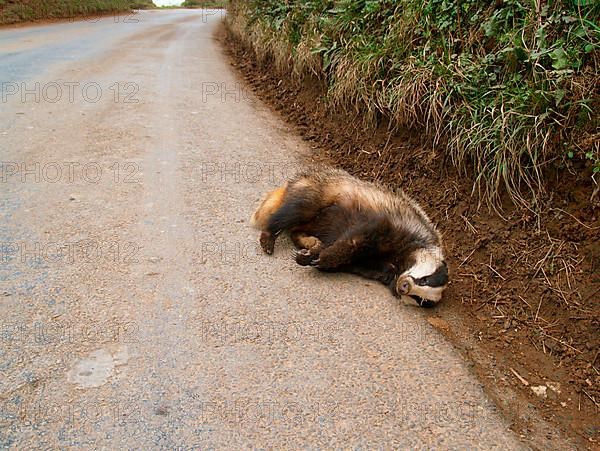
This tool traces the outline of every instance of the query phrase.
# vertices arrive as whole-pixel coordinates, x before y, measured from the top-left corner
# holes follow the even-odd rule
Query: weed
[[[62,18],[127,11],[133,9],[141,9],[155,7],[151,0],[35,0],[0,0],[0,24],[9,24],[27,21],[46,19]]]
[[[368,127],[376,126],[383,118],[390,119],[394,127],[409,127],[423,129],[434,145],[444,145],[452,163],[465,173],[473,173],[474,188],[489,205],[499,206],[501,192],[506,192],[515,203],[535,208],[541,207],[546,187],[545,167],[563,157],[560,143],[568,142],[570,147],[580,150],[573,156],[587,161],[587,170],[598,171],[598,144],[582,144],[597,138],[599,102],[600,3],[589,0],[524,1],[434,0],[291,0],[284,2],[273,0],[232,0],[227,21],[229,28],[244,44],[255,50],[260,61],[271,62],[278,71],[292,73],[296,79],[311,73],[327,81],[330,107],[360,115]]]

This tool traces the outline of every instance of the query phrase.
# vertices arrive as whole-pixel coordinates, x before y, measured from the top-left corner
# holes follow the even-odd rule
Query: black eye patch
[[[442,261],[442,265],[432,274],[428,276],[417,279],[414,279],[414,283],[419,286],[438,287],[446,285],[448,282],[448,269],[446,263]]]

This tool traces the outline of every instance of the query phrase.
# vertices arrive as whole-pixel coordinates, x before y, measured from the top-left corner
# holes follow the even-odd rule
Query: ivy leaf
[[[550,55],[553,61],[552,65],[554,69],[560,70],[565,68],[569,66],[568,56],[562,47],[558,47],[550,53]]]
[[[572,23],[577,21],[578,20],[574,17],[565,15],[562,17],[563,22],[569,24],[567,23]]]
[[[485,22],[481,25],[481,27],[484,31],[486,37],[492,37],[496,35],[497,31],[497,27],[493,16],[491,19]]]
[[[571,159],[575,156],[574,155],[573,151],[568,151],[567,155],[569,159]]]

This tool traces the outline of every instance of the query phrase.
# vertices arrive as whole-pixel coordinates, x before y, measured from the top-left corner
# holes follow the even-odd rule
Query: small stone
[[[167,416],[169,412],[167,407],[163,406],[158,406],[154,411],[155,414],[158,415],[163,416]]]
[[[70,195],[69,200],[72,201],[76,200],[76,199],[75,195],[71,194],[73,195]]]
[[[545,386],[532,386],[531,388],[534,393],[539,397],[546,398],[547,396],[547,387]]]
[[[560,387],[561,387],[560,383],[557,382],[547,381],[546,384],[549,389],[556,393],[560,394],[561,392]]]

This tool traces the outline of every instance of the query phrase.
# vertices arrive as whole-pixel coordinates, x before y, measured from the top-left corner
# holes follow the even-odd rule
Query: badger
[[[438,303],[448,283],[448,269],[444,258],[441,235],[421,207],[402,191],[388,189],[377,184],[360,180],[341,170],[328,167],[315,167],[300,172],[278,188],[266,194],[251,218],[252,225],[260,231],[260,246],[266,254],[272,255],[277,237],[283,232],[288,233],[295,247],[293,256],[298,265],[314,267],[322,271],[348,272],[378,281],[388,286],[394,295],[401,298],[404,303],[430,307]]]

